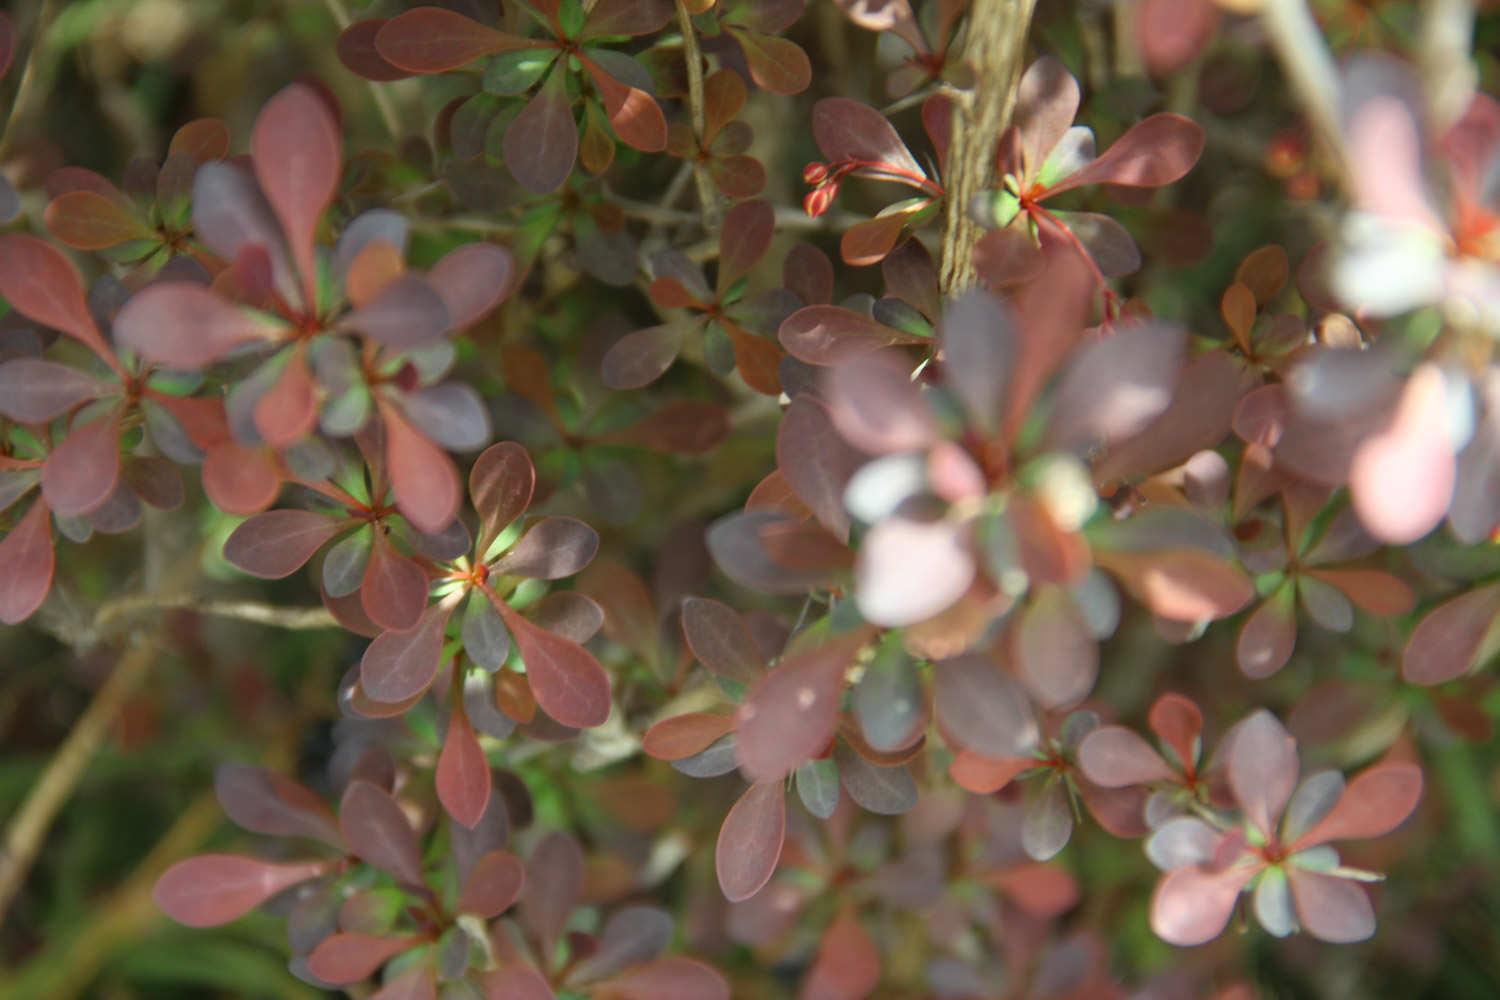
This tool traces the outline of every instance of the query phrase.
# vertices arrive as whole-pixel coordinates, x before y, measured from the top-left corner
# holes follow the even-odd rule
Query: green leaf
[[[554,48],[541,49],[527,49],[499,54],[491,58],[486,65],[482,85],[485,92],[505,96],[513,96],[527,92],[542,78],[555,61],[558,53]]]

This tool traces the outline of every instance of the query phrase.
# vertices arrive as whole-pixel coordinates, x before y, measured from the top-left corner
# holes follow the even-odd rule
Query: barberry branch
[[[691,15],[682,0],[676,0],[677,21],[682,35],[683,51],[687,73],[689,110],[695,138],[700,147],[704,139],[705,123],[703,60]],[[695,159],[692,170],[705,229],[713,232],[719,223],[718,203],[706,163]]]
[[[973,86],[954,99],[951,141],[943,184],[948,194],[940,264],[940,281],[943,292],[951,294],[972,285],[976,279],[971,253],[982,232],[967,210],[974,197],[993,184],[995,147],[1012,114],[1023,61],[1025,42],[1036,0],[976,0],[969,12],[963,56],[974,73]]]

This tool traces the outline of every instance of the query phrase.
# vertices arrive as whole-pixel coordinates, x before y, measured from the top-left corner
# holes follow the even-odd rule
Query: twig
[[[605,192],[610,202],[620,208],[627,216],[657,225],[674,225],[696,222],[698,218],[694,213],[662,207],[654,203],[638,201],[610,192]],[[860,217],[847,213],[829,213],[816,218],[808,216],[800,207],[777,207],[775,215],[775,225],[780,230],[793,230],[813,231],[847,227],[861,221]]]
[[[239,600],[205,600],[195,595],[168,595],[140,594],[127,596],[103,604],[95,616],[94,629],[98,635],[106,635],[115,621],[145,611],[186,610],[203,615],[228,618],[290,630],[304,630],[340,627],[331,613],[322,607],[291,608]]]
[[[395,139],[401,138],[401,128],[398,115],[387,94],[378,82],[369,81],[367,85],[379,114],[388,133]],[[340,31],[346,28],[352,20],[342,0],[323,0]]]
[[[1478,73],[1471,55],[1476,11],[1475,0],[1428,0],[1421,25],[1419,48],[1419,58],[1429,105],[1435,110],[1438,130],[1444,130],[1459,119],[1468,108],[1478,81]]]
[[[1012,114],[1024,53],[1024,45],[1036,0],[974,0],[968,18],[964,57],[976,74],[974,87],[955,100],[945,183],[947,191],[946,216],[941,248],[940,283],[944,293],[953,293],[974,284],[975,276],[971,253],[981,231],[967,211],[974,197],[993,184],[995,147]]]
[[[683,0],[676,0],[677,21],[682,35],[684,58],[686,63],[690,117],[696,141],[701,145],[704,139],[706,122],[704,93],[703,60],[691,15]],[[711,232],[716,229],[719,219],[719,207],[713,184],[705,162],[694,159],[693,172],[704,228]]]
[[[1331,159],[1347,191],[1349,174],[1340,123],[1340,86],[1336,68],[1321,33],[1304,0],[1266,0],[1262,9],[1263,24],[1296,96],[1310,121],[1319,144]]]
[[[43,0],[32,26],[32,42],[27,54],[25,65],[20,75],[15,96],[0,119],[0,160],[9,152],[14,133],[12,126],[25,123],[26,119],[34,112],[38,99],[45,98],[47,88],[38,85],[38,54],[42,49],[44,39],[52,23],[55,13],[55,0]]]

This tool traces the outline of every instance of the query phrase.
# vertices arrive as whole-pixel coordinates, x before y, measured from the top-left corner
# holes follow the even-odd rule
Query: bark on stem
[[[691,14],[682,0],[676,0],[677,20],[682,37],[687,76],[690,118],[695,138],[702,146],[706,121],[704,91],[703,60]],[[714,186],[705,164],[700,160],[694,160],[692,166],[694,179],[705,229],[712,232],[717,228],[719,215]]]
[[[946,166],[946,219],[941,251],[940,282],[945,295],[960,291],[976,282],[971,253],[982,231],[969,217],[968,209],[975,196],[995,184],[995,145],[1009,122],[1013,110],[1024,56],[1025,42],[1036,0],[974,0],[969,11],[963,57],[976,76],[973,89],[955,96],[950,146]]]

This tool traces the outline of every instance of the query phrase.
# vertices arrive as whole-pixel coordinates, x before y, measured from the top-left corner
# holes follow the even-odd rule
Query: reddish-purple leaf
[[[1035,746],[1040,733],[1032,707],[1020,686],[1001,672],[1000,666],[987,656],[973,654],[943,661],[935,670],[934,699],[938,720],[943,730],[964,747],[991,758],[1008,758],[1026,754]]]
[[[757,682],[737,711],[736,755],[742,771],[751,781],[774,781],[785,777],[804,762],[821,754],[833,737],[839,714],[844,673],[862,642],[862,633],[832,638],[811,649],[791,655]]]
[[[484,855],[476,863],[463,885],[456,908],[461,913],[472,913],[487,919],[495,918],[510,908],[520,896],[525,885],[525,867],[515,855],[503,850],[495,850]]]
[[[474,828],[483,816],[491,793],[491,780],[488,760],[460,703],[455,706],[449,717],[447,731],[436,767],[435,781],[438,798],[450,816],[465,827]]]
[[[578,134],[564,82],[566,74],[554,72],[507,128],[502,139],[502,152],[506,166],[521,185],[535,194],[548,194],[562,186],[573,169],[578,150]]]
[[[803,984],[800,1000],[862,1000],[872,994],[880,982],[882,965],[879,952],[868,934],[859,923],[854,907],[845,905],[822,936],[816,959]]]
[[[1298,921],[1306,931],[1321,940],[1333,943],[1351,943],[1365,940],[1373,936],[1376,926],[1374,914],[1367,892],[1356,882],[1333,875],[1297,867],[1294,861],[1286,873]]]
[[[1290,585],[1284,585],[1266,599],[1246,620],[1240,632],[1236,648],[1236,661],[1246,676],[1256,679],[1268,677],[1280,670],[1288,661],[1293,651],[1296,638],[1296,612],[1294,602],[1294,588]]]
[[[350,782],[343,795],[339,810],[340,827],[350,851],[367,863],[393,876],[400,882],[410,886],[422,886],[424,882],[421,860],[421,847],[416,834],[402,809],[388,792],[364,779]]]
[[[1493,584],[1468,591],[1443,603],[1425,615],[1413,631],[1403,653],[1402,672],[1404,678],[1412,683],[1435,685],[1457,678],[1475,667],[1480,656],[1490,648],[1490,638],[1500,626],[1500,584]]]
[[[1423,779],[1420,768],[1414,764],[1396,762],[1373,765],[1351,780],[1330,812],[1297,839],[1294,849],[1301,850],[1311,846],[1337,840],[1368,839],[1385,835],[1404,822],[1416,807],[1422,793]]]
[[[0,365],[0,414],[22,423],[45,423],[70,412],[82,404],[118,391],[118,387],[61,364],[34,358],[17,358]]]
[[[1256,870],[1248,866],[1236,866],[1217,871],[1194,867],[1179,868],[1165,874],[1157,886],[1151,902],[1150,925],[1156,935],[1171,944],[1186,947],[1205,943],[1217,937],[1226,927],[1240,893]]]
[[[947,610],[967,592],[977,572],[966,525],[946,520],[927,522],[893,515],[876,524],[865,536],[858,550],[855,599],[865,620],[892,628],[915,624]]]
[[[1097,563],[1119,578],[1129,592],[1157,615],[1170,621],[1193,622],[1216,620],[1235,613],[1251,601],[1255,594],[1252,582],[1228,560],[1204,549],[1181,547],[1148,552],[1094,551]]]
[[[58,240],[75,249],[90,251],[106,249],[134,240],[151,238],[155,236],[126,204],[90,189],[64,192],[48,204],[44,217],[46,226]]]
[[[1019,134],[1019,145],[1025,159],[1024,167],[1027,177],[1036,177],[1052,151],[1073,123],[1079,105],[1080,93],[1077,81],[1057,58],[1047,56],[1034,61],[1022,75],[1017,94],[1013,120]]]
[[[856,359],[833,367],[826,378],[828,406],[833,424],[856,447],[875,454],[885,454],[922,449],[934,443],[938,436],[937,420],[920,387],[911,379],[911,366],[905,358],[891,351]]]
[[[726,30],[741,46],[752,78],[759,87],[776,94],[788,96],[800,93],[811,84],[811,65],[807,55],[798,45],[786,39],[726,25]]]
[[[813,107],[811,122],[813,137],[829,163],[852,160],[879,165],[909,174],[914,178],[925,178],[925,173],[892,125],[880,112],[867,105],[841,97],[820,99]]]
[[[702,962],[678,956],[672,956],[635,966],[590,989],[591,995],[612,1000],[729,1000],[730,992],[728,984],[720,973]]]
[[[662,720],[649,728],[642,738],[642,750],[655,759],[669,761],[684,759],[704,750],[734,728],[734,719],[729,716],[698,712],[693,712]]]
[[[361,933],[344,932],[331,935],[318,944],[308,957],[308,970],[321,981],[336,985],[356,983],[368,978],[391,959],[420,943],[420,939],[412,937],[391,938]]]
[[[55,556],[51,533],[51,513],[44,499],[38,498],[27,513],[0,542],[0,622],[9,625],[19,624],[37,610],[46,598],[52,581],[55,565]]]
[[[1299,769],[1296,741],[1273,715],[1262,708],[1235,727],[1233,740],[1228,749],[1228,779],[1236,800],[1248,819],[1267,837],[1273,837],[1282,812],[1296,785]]]
[[[555,1000],[555,995],[543,976],[528,966],[520,963],[508,963],[497,972],[488,974],[485,979],[486,1000]]]
[[[621,82],[596,61],[580,55],[580,60],[593,81],[611,125],[619,139],[634,148],[646,152],[660,152],[667,147],[667,126],[661,107],[649,93]]]
[[[721,297],[764,256],[770,246],[775,226],[775,213],[770,203],[763,200],[741,202],[724,215],[720,239],[720,251],[718,260],[717,289]]]
[[[673,16],[673,5],[663,0],[599,0],[590,10],[580,35],[581,40],[610,36],[635,36],[652,34],[664,28]]]
[[[704,400],[682,399],[669,403],[633,424],[597,438],[597,442],[627,445],[673,454],[703,454],[714,449],[728,434],[730,429],[728,415],[721,405]]]
[[[1036,588],[1015,625],[1014,650],[1021,677],[1045,708],[1056,709],[1076,704],[1091,692],[1098,673],[1098,646],[1075,602],[1065,589],[1054,585]]]
[[[110,361],[114,356],[105,344],[86,303],[82,284],[76,270],[62,253],[38,238],[24,234],[7,234],[0,237],[0,294],[14,310],[34,321],[65,333],[79,340],[102,358]]]
[[[534,466],[525,448],[511,440],[490,446],[476,460],[469,473],[469,493],[481,524],[477,551],[483,556],[495,537],[524,512],[530,504],[535,486],[536,475]]]
[[[684,637],[694,656],[711,672],[721,677],[747,684],[754,683],[764,672],[764,660],[744,619],[737,611],[720,602],[708,598],[690,597],[683,600],[681,612]]]
[[[850,479],[864,462],[864,456],[848,444],[835,428],[826,406],[810,394],[800,392],[785,411],[778,429],[775,448],[777,465],[790,487],[820,522],[842,542],[848,539],[851,519],[844,506],[843,495]]]
[[[910,212],[894,211],[890,213],[857,223],[847,229],[840,240],[840,255],[845,262],[853,266],[869,266],[881,262],[891,252],[901,237],[911,216]]]
[[[992,434],[998,427],[1005,412],[1021,346],[1012,313],[992,295],[982,291],[971,291],[950,302],[943,314],[941,332],[945,359],[944,368],[951,386],[981,430]]]
[[[683,342],[683,330],[681,326],[661,325],[641,329],[628,334],[615,342],[605,354],[601,363],[601,376],[605,384],[611,388],[623,390],[641,388],[657,380],[677,358]]]
[[[427,610],[415,626],[407,630],[382,632],[367,648],[360,662],[360,685],[366,695],[374,701],[396,705],[418,696],[430,686],[440,665],[445,628],[451,609],[436,605]]]
[[[1185,768],[1195,765],[1200,752],[1200,739],[1203,726],[1202,714],[1195,703],[1183,696],[1169,691],[1158,697],[1149,710],[1148,725],[1166,747],[1170,747],[1177,756],[1179,765]]]
[[[438,293],[446,306],[450,330],[463,330],[482,319],[504,300],[509,293],[515,277],[515,258],[508,249],[494,244],[478,242],[461,246],[449,252],[435,264],[427,276],[427,284]]]
[[[457,471],[451,459],[417,430],[390,404],[381,401],[379,408],[386,435],[386,457],[389,476],[399,510],[419,530],[429,533],[440,533],[455,519],[462,499]]]
[[[434,977],[435,973],[433,969],[419,965],[385,982],[381,989],[370,995],[369,1000],[439,1000]]]
[[[42,466],[41,487],[49,507],[61,517],[77,517],[91,513],[102,506],[114,490],[119,478],[120,465],[119,442],[120,434],[119,411],[115,410],[80,427],[75,423],[61,443],[52,450]]]
[[[1047,196],[1086,185],[1103,183],[1120,186],[1151,188],[1173,183],[1193,168],[1202,152],[1205,141],[1204,131],[1195,121],[1174,113],[1159,113],[1139,122],[1122,135],[1100,156],[1076,172],[1062,179],[1048,190]]]
[[[274,95],[257,117],[250,141],[255,175],[284,232],[295,263],[301,275],[304,304],[311,305],[316,299],[317,269],[314,247],[317,227],[335,192],[341,172],[342,143],[339,126],[324,99],[310,86],[295,83]]]
[[[279,774],[251,765],[227,763],[216,769],[214,780],[215,794],[221,806],[232,821],[246,830],[273,836],[297,836],[313,838],[341,850],[344,845],[336,818],[322,798],[310,789]]]
[[[344,316],[339,322],[340,329],[355,331],[398,351],[406,351],[429,346],[443,340],[452,328],[451,318],[443,297],[424,279],[411,275],[403,275],[387,283],[374,299]]]
[[[383,629],[399,631],[415,627],[427,606],[429,582],[426,572],[419,563],[398,553],[384,536],[377,533],[369,554],[360,588],[361,606],[372,622]]]
[[[727,814],[718,836],[715,853],[716,871],[721,890],[731,903],[751,898],[762,889],[774,873],[781,854],[786,830],[785,796],[779,779],[755,783],[744,793]]]
[[[247,448],[232,441],[226,441],[212,449],[205,458],[202,473],[204,489],[210,500],[226,513],[247,516],[265,509],[274,501],[281,485],[281,477],[272,451],[265,448]]]
[[[1160,414],[1170,403],[1186,339],[1184,330],[1156,322],[1128,324],[1082,346],[1073,354],[1056,392],[1047,440],[1055,448],[1085,449],[1130,436]]]
[[[1356,449],[1349,470],[1349,485],[1354,507],[1366,529],[1379,540],[1395,545],[1410,544],[1428,533],[1442,521],[1453,499],[1457,471],[1451,441],[1450,415],[1454,409],[1447,376],[1437,364],[1429,361],[1418,368],[1407,381],[1389,426],[1363,440]]]
[[[590,526],[572,517],[544,517],[534,523],[508,551],[491,565],[491,571],[497,574],[547,580],[556,580],[579,573],[592,560],[598,549],[598,535]]]
[[[521,920],[539,942],[543,954],[550,954],[579,901],[584,887],[585,862],[582,850],[576,839],[568,833],[551,832],[537,843],[528,859],[525,891],[520,904]]]
[[[595,657],[578,643],[537,626],[511,609],[504,601],[498,601],[496,606],[515,640],[525,666],[528,683],[538,705],[554,720],[572,728],[582,729],[602,725],[609,717],[611,705],[611,686],[609,678]]]
[[[131,297],[116,317],[113,328],[117,340],[149,361],[184,370],[198,370],[220,359],[241,345],[277,336],[280,328],[264,316],[239,307],[220,297],[203,285],[183,282],[163,282],[149,286]]]
[[[1173,772],[1166,762],[1139,734],[1120,726],[1104,726],[1094,730],[1085,738],[1078,751],[1078,763],[1084,774],[1091,781],[1106,788],[1116,788],[1172,779]]]
[[[298,346],[286,353],[286,361],[275,381],[255,403],[253,417],[256,428],[268,445],[279,450],[295,445],[315,429],[318,415],[319,388],[307,363],[305,351]]]
[[[206,854],[179,862],[163,873],[154,886],[153,898],[160,909],[177,922],[193,927],[210,927],[230,922],[242,916],[271,897],[295,885],[322,875],[330,867],[327,861],[309,861],[277,864],[245,856],[226,854]]]
[[[375,35],[375,49],[383,60],[408,73],[421,74],[443,73],[463,66],[483,56],[499,52],[534,47],[538,44],[496,30],[456,12],[433,6],[424,6],[409,10],[386,22]]]
[[[254,515],[236,527],[224,544],[223,555],[228,562],[250,575],[266,579],[282,579],[303,566],[324,543],[346,525],[344,521],[308,511],[293,509],[280,509]]]
[[[864,315],[842,307],[827,305],[811,305],[798,310],[784,320],[778,331],[778,340],[792,356],[808,364],[824,366],[840,364],[888,347],[919,343],[924,340],[883,325]]]
[[[334,46],[340,60],[347,69],[364,79],[376,82],[388,82],[407,78],[410,74],[388,61],[377,49],[377,38],[380,31],[389,21],[383,18],[373,18],[352,23],[340,33]]]

